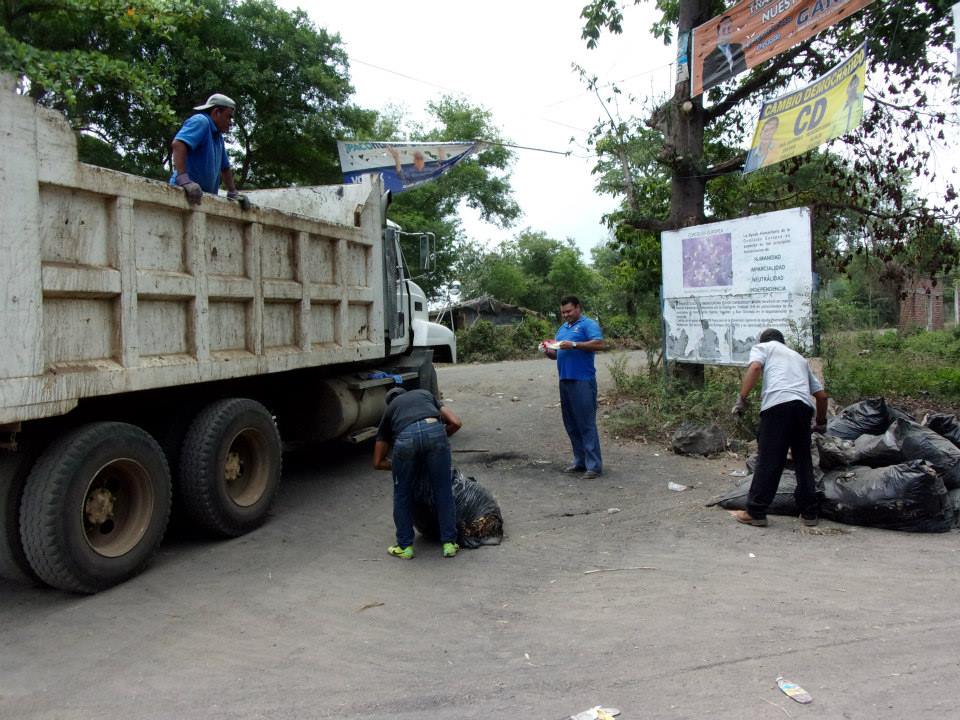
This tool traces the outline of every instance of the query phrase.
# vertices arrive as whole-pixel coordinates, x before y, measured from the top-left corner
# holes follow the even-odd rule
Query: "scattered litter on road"
[[[809,693],[799,686],[791,682],[786,680],[781,675],[777,679],[777,683],[782,692],[795,701],[802,704],[807,704],[812,701],[812,697]]]
[[[550,460],[539,459],[535,459],[531,462],[536,465],[543,465],[550,464],[553,462]]]
[[[517,396],[512,396],[511,399],[512,402],[519,402],[520,400],[521,399]]]
[[[633,566],[635,567],[612,568],[593,569],[593,570],[584,571],[584,575],[607,572],[631,571],[638,570],[657,570],[657,567],[647,566]]]
[[[677,492],[681,492],[689,489],[689,487],[672,481],[668,481],[668,489]]]
[[[374,602],[366,604],[359,608],[356,612],[358,613],[372,608],[385,606],[385,602]]]
[[[620,710],[616,708],[606,708],[598,705],[593,708],[583,711],[564,719],[565,720],[608,720],[620,714]]]
[[[607,509],[607,513],[609,514],[613,514],[621,512],[621,508],[612,507]]]
[[[749,552],[748,557],[752,558],[756,558],[756,555],[754,553],[750,553]]]
[[[749,473],[743,469],[738,469],[730,472],[729,475],[733,477],[746,477]]]

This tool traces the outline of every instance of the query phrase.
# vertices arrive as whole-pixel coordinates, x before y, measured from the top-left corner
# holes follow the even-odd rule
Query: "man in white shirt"
[[[750,360],[733,412],[740,415],[747,407],[747,397],[762,375],[760,424],[758,432],[758,457],[747,499],[747,509],[732,513],[739,523],[762,527],[768,526],[766,512],[776,494],[789,449],[793,457],[797,483],[795,497],[804,525],[815,526],[818,520],[818,500],[814,484],[811,451],[811,420],[815,408],[811,396],[815,399],[816,423],[813,429],[821,433],[825,430],[828,395],[810,369],[805,358],[785,345],[782,333],[775,329],[766,329],[761,333],[758,343],[751,349]]]

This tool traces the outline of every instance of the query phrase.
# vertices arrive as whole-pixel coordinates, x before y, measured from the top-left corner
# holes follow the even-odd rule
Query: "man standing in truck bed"
[[[200,204],[203,192],[217,195],[222,180],[228,191],[227,197],[238,202],[244,210],[249,209],[249,201],[237,190],[225,148],[224,135],[230,128],[236,105],[231,98],[219,93],[210,96],[205,104],[195,107],[196,114],[187,119],[176,135],[171,146],[174,170],[169,183],[183,188],[190,204]]]

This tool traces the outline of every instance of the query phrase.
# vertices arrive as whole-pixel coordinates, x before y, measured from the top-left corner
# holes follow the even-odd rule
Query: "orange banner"
[[[691,96],[695,97],[706,90],[772,58],[789,48],[812,37],[824,29],[848,17],[872,2],[872,0],[743,0],[723,14],[693,29],[691,60]]]

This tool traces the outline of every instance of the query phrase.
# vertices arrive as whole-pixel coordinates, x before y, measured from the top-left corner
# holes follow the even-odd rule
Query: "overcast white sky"
[[[653,2],[626,6],[623,36],[603,35],[597,50],[588,50],[580,37],[582,22],[579,15],[587,0],[488,0],[484,3],[431,0],[382,1],[278,0],[280,7],[304,9],[317,26],[339,33],[350,59],[356,104],[379,111],[391,104],[404,107],[410,120],[426,120],[426,103],[453,93],[489,110],[507,142],[574,154],[570,157],[518,149],[512,179],[515,197],[525,214],[512,229],[502,230],[482,222],[467,209],[461,214],[470,237],[494,245],[528,226],[558,239],[572,237],[588,261],[592,249],[609,236],[600,218],[616,205],[611,198],[594,194],[593,163],[583,139],[604,111],[596,98],[587,91],[570,65],[574,62],[649,104],[649,98],[660,100],[672,92],[674,51],[648,33],[656,14]],[[956,136],[938,148],[932,162],[941,178],[931,186],[918,188],[921,193],[936,193],[940,202],[945,178],[958,182]],[[645,115],[636,105],[632,112]]]
[[[504,232],[464,212],[465,227],[473,238],[494,245],[528,226],[558,239],[573,238],[589,261],[589,250],[606,239],[608,232],[601,224],[601,216],[615,206],[612,198],[595,195],[590,171],[594,163],[583,141],[603,111],[597,99],[588,93],[571,67],[574,61],[602,79],[617,81],[623,89],[641,97],[665,95],[672,88],[671,67],[675,51],[650,35],[654,4],[627,8],[624,36],[603,35],[598,49],[589,51],[580,37],[582,25],[579,15],[587,0],[489,0],[483,3],[432,0],[380,1],[279,0],[282,7],[305,9],[317,26],[339,33],[350,58],[356,104],[378,110],[391,104],[403,106],[411,119],[426,119],[425,104],[446,94],[457,94],[489,110],[506,140],[515,144],[575,153],[570,157],[517,149],[512,178],[515,197],[525,214],[514,227]]]

